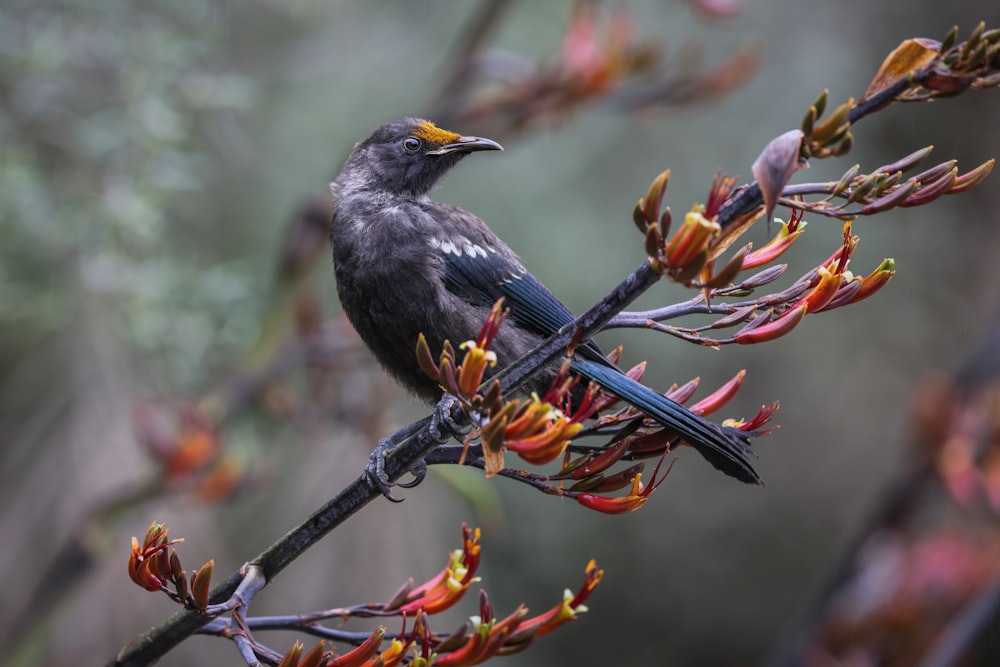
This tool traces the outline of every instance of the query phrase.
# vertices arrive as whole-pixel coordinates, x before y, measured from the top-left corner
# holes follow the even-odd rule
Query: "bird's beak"
[[[468,153],[477,151],[492,150],[503,150],[503,147],[498,143],[492,140],[485,138],[473,136],[461,136],[454,142],[444,145],[437,149],[427,152],[427,155],[444,155],[452,153]]]

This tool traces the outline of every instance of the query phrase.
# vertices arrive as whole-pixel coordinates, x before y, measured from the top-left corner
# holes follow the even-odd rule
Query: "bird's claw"
[[[407,489],[417,487],[426,477],[427,467],[423,460],[418,461],[409,471],[413,476],[412,481],[392,483],[385,472],[385,459],[394,447],[391,442],[381,441],[369,458],[369,462],[365,469],[365,474],[368,481],[381,495],[391,502],[398,503],[405,500],[392,495],[392,487],[397,486]]]
[[[389,437],[381,439],[370,456],[365,469],[366,479],[383,497],[392,502],[402,502],[402,498],[397,498],[392,495],[392,489],[395,485],[405,489],[414,488],[426,478],[427,466],[424,460],[418,460],[409,471],[413,475],[413,479],[404,483],[392,483],[385,470],[385,459],[398,445]],[[441,444],[462,433],[462,427],[452,416],[452,412],[459,400],[447,393],[435,407],[428,429],[432,438]]]
[[[453,437],[460,437],[463,432],[463,427],[452,416],[453,410],[460,403],[455,396],[446,393],[436,405],[432,414],[429,430],[432,437],[438,442],[443,444]]]
[[[368,481],[383,497],[392,502],[402,502],[402,499],[395,498],[390,491],[394,485],[389,479],[385,469],[385,460],[387,455],[392,452],[396,445],[390,438],[383,438],[369,457],[369,461],[365,468],[365,474]]]
[[[427,472],[427,463],[421,458],[409,471],[412,476],[413,474],[413,479],[407,482],[401,482],[397,483],[398,486],[405,489],[413,488],[417,486],[425,479]]]

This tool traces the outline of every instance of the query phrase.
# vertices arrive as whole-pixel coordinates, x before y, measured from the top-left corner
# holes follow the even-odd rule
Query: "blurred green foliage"
[[[7,102],[0,110],[0,192],[0,328],[29,339],[67,326],[75,301],[97,299],[114,305],[108,312],[118,322],[117,333],[139,354],[151,360],[168,356],[173,360],[149,370],[168,384],[187,384],[202,379],[201,364],[211,351],[245,344],[259,306],[252,294],[261,287],[260,273],[241,262],[217,263],[202,254],[171,209],[172,202],[211,190],[221,157],[207,139],[204,125],[230,122],[253,103],[258,93],[254,80],[227,67],[217,52],[229,22],[224,4],[197,0],[139,6],[126,2],[67,2],[6,4],[0,10],[0,87]]]

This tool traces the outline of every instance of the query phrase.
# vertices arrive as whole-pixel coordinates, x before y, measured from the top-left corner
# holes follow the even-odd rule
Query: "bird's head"
[[[501,145],[489,139],[472,136],[464,136],[440,128],[425,119],[403,118],[381,126],[370,136],[355,146],[341,176],[353,182],[340,185],[358,188],[373,188],[399,194],[421,195],[427,193],[443,175],[469,153],[486,150],[503,150]]]

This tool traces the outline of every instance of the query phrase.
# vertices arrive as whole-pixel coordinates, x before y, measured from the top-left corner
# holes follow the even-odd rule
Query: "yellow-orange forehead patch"
[[[413,135],[433,144],[441,144],[441,145],[453,143],[460,139],[460,135],[440,128],[427,120],[418,124],[414,130]]]

